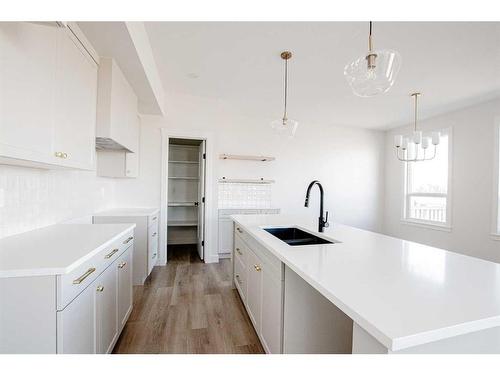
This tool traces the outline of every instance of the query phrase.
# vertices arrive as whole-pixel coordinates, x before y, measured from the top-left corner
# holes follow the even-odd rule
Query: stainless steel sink
[[[294,227],[289,227],[287,228],[262,228],[267,232],[284,242],[291,246],[315,245],[324,244],[333,244],[337,242],[333,240],[328,240]]]

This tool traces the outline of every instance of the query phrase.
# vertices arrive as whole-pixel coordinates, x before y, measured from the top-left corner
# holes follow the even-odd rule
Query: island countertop
[[[118,239],[136,226],[135,224],[57,224],[0,239],[0,278],[11,277],[56,275],[67,274],[114,241]]]
[[[257,241],[324,296],[388,349],[395,351],[489,328],[500,326],[500,264],[494,263],[429,246],[335,223],[321,235],[316,231],[317,223],[300,218],[281,215],[232,215],[233,220],[250,234]],[[290,246],[262,229],[268,227],[300,227],[321,237],[335,239],[341,243],[321,245]]]

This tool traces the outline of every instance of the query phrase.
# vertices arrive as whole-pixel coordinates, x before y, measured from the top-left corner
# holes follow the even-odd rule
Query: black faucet
[[[309,185],[307,189],[306,195],[305,202],[304,206],[307,207],[309,206],[309,200],[311,188],[316,184],[318,185],[320,192],[320,210],[319,219],[318,230],[319,232],[323,232],[325,227],[329,227],[328,220],[328,210],[326,213],[326,218],[323,218],[324,193],[324,192],[323,188],[321,184],[318,180],[313,180]]]

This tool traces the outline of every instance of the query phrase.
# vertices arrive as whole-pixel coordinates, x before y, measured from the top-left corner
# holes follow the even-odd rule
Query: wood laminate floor
[[[167,266],[155,267],[144,286],[134,286],[134,306],[130,317],[115,346],[113,353],[235,353],[263,353],[262,347],[236,290],[232,288],[231,271],[231,263],[229,259],[223,259],[219,263],[205,264],[199,259],[194,246],[169,246],[169,260]]]

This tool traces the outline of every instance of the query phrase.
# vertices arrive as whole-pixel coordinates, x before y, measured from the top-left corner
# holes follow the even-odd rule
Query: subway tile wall
[[[0,166],[0,238],[68,220],[90,215],[95,212],[113,207],[114,181],[110,179],[96,177],[95,172],[81,171],[60,171],[4,166]]]
[[[272,187],[271,184],[234,183],[218,183],[218,208],[271,208]]]

